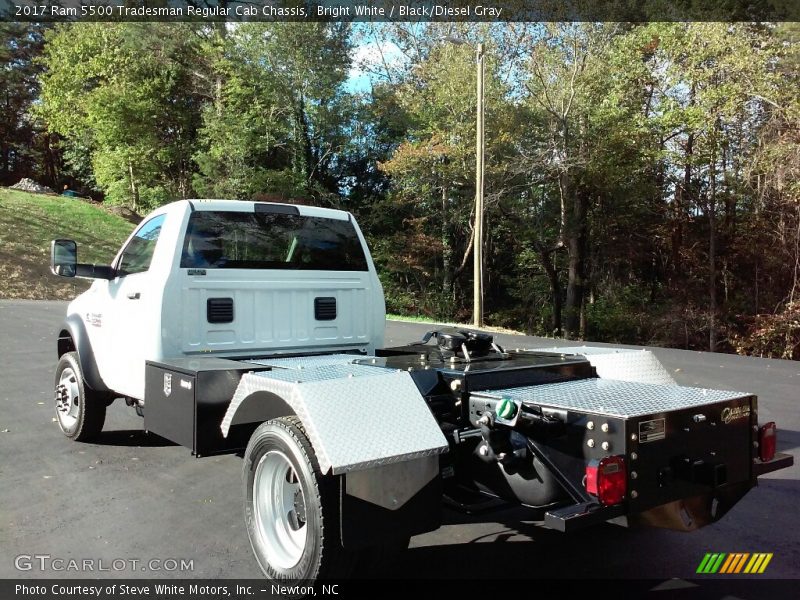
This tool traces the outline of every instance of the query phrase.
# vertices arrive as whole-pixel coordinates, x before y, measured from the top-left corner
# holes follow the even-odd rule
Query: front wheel
[[[245,502],[244,507],[247,531],[254,554],[265,576],[272,579],[312,580],[348,576],[356,557],[343,549],[338,537],[339,504],[337,480],[321,473],[312,447],[297,417],[284,417],[263,423],[252,435],[244,456],[243,477]]]
[[[84,441],[91,440],[99,434],[103,427],[106,414],[107,400],[105,396],[87,387],[83,378],[78,356],[76,352],[68,352],[61,356],[57,366],[55,378],[55,410],[58,424],[63,433],[69,438],[78,441]]]

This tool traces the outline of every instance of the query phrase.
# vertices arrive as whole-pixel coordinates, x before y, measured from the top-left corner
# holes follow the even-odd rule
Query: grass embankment
[[[104,209],[101,205],[61,196],[28,193],[0,187],[0,299],[70,299],[87,288],[91,282],[84,280],[60,278],[49,273],[50,240],[57,238],[74,239],[78,244],[78,261],[88,263],[109,264],[122,244],[134,227],[129,221]]]

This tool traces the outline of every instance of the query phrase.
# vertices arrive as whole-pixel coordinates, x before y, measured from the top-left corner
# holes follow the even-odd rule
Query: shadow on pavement
[[[142,430],[118,430],[116,431],[103,431],[92,443],[100,445],[131,447],[159,447],[176,446],[178,445],[153,433],[148,433]]]
[[[778,421],[777,426],[777,452],[787,452],[796,456],[797,457],[796,449],[800,448],[800,432],[792,430],[780,429],[780,424]]]
[[[716,545],[720,537],[719,528],[728,529],[735,525],[732,519],[770,518],[773,511],[783,511],[790,500],[800,494],[800,480],[762,478],[758,487],[751,490],[745,500],[757,500],[759,515],[753,514],[752,503],[748,503],[739,513],[728,515],[710,527],[705,535],[703,530],[687,533],[647,527],[628,528],[606,524],[567,534],[547,529],[536,522],[525,521],[525,511],[519,508],[505,509],[485,516],[486,524],[479,533],[461,538],[461,543],[452,543],[453,534],[442,536],[449,543],[412,548],[388,568],[388,577],[411,577],[425,579],[495,579],[499,577],[514,579],[589,579],[650,580],[655,577],[696,578],[695,570],[709,543]],[[728,547],[720,547],[718,551],[737,551],[759,545],[750,533],[737,527],[726,535]],[[472,517],[447,509],[443,515],[443,526],[456,526],[474,521]],[[786,578],[787,570],[775,568],[772,575]],[[770,546],[763,551],[780,552],[778,548]],[[784,555],[781,562],[792,559]]]

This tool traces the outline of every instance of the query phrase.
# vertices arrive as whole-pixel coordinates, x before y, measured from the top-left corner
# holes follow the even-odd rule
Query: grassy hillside
[[[62,278],[51,275],[49,271],[49,240],[59,237],[73,239],[78,243],[78,261],[83,262],[109,263],[134,227],[131,223],[95,204],[72,198],[22,192],[0,187],[0,299],[70,299],[87,288],[90,282],[83,280]]]

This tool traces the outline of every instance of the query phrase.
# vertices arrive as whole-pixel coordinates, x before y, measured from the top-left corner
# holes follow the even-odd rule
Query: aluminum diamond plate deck
[[[638,382],[620,381],[595,378],[569,382],[478,392],[472,395],[477,397],[500,398],[505,397],[525,403],[557,408],[624,418],[644,416],[698,406],[702,406],[750,396],[744,392],[714,390],[670,385],[647,384]]]
[[[221,426],[223,435],[227,435],[239,406],[255,392],[266,391],[281,397],[302,421],[315,452],[322,472],[346,473],[443,453],[448,447],[446,439],[408,372],[354,365],[330,365],[308,370],[283,370],[243,374]],[[325,377],[336,368],[341,376],[336,378]]]
[[[398,370],[370,366],[350,364],[335,364],[305,369],[275,369],[271,371],[264,371],[253,374],[258,377],[296,383],[302,383],[359,377],[365,377],[376,376]]]
[[[330,355],[309,356],[278,358],[269,358],[253,360],[248,360],[249,363],[288,369],[295,369],[299,370],[327,366],[352,364],[354,360],[359,359],[372,358],[367,356],[359,354],[328,354]]]
[[[571,346],[567,347],[538,349],[528,349],[532,352],[546,352],[550,353],[583,355],[596,369],[598,376],[607,379],[666,385],[677,385],[675,381],[651,351],[643,350],[582,346]]]

